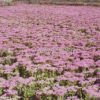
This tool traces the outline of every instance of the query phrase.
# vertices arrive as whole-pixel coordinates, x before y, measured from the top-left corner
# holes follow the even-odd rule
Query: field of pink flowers
[[[53,6],[35,5],[21,4],[23,5],[12,6],[0,7],[0,100],[100,100],[100,8],[92,7],[85,7],[67,6],[69,7],[63,6]]]

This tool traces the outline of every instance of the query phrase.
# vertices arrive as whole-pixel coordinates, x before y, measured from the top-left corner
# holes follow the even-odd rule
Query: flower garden
[[[65,6],[53,6],[25,4],[21,4],[14,6],[10,6],[0,7],[0,100],[100,100],[100,9],[99,7]]]

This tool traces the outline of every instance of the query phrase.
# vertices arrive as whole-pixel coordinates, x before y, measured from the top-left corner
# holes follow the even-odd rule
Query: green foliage
[[[7,5],[10,6],[11,6],[11,2],[7,2]]]
[[[95,62],[99,60],[100,60],[100,56],[99,55],[95,55],[93,58],[93,59]]]
[[[26,42],[25,45],[26,46],[30,47],[31,49],[32,47],[32,43],[30,42]]]
[[[19,72],[20,77],[27,78],[31,76],[32,76],[31,72],[26,70],[26,67],[22,65],[19,64],[16,68],[15,70],[14,68],[14,72],[17,72],[15,71]]]

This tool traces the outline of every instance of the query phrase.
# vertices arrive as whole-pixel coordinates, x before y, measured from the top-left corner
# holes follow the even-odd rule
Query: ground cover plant
[[[0,7],[0,100],[59,100],[100,100],[100,8],[92,7],[62,6],[55,6],[33,5],[23,4],[21,5]]]

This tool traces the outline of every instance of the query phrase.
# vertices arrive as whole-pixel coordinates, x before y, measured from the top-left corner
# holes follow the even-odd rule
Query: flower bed
[[[0,7],[0,100],[41,100],[82,100],[100,100],[100,9],[99,7],[73,6],[52,6],[36,5],[20,4],[16,6],[10,6]]]

